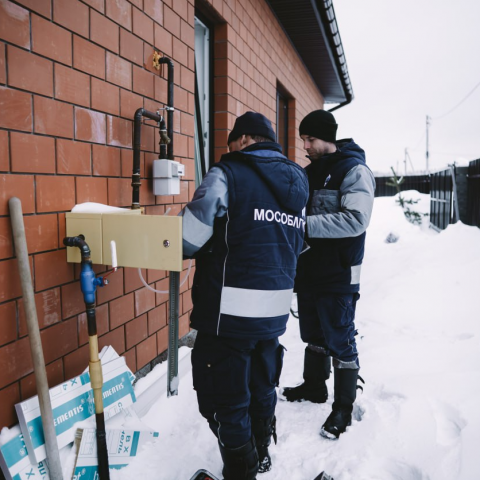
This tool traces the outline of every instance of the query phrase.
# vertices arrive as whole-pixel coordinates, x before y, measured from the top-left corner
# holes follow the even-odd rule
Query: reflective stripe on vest
[[[223,287],[221,296],[220,313],[235,316],[253,318],[267,318],[276,317],[288,314],[290,309],[293,289],[279,290],[260,290],[229,287]]]

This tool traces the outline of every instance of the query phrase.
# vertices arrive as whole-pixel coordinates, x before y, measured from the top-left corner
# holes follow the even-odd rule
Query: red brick
[[[140,369],[155,358],[157,356],[156,339],[155,335],[148,338],[136,346],[137,368]]]
[[[109,304],[110,324],[110,328],[114,329],[119,326],[133,319],[135,315],[134,314],[134,294],[129,294],[124,296],[110,302]]]
[[[124,268],[125,289],[125,293],[129,293],[142,287],[143,285],[139,277],[138,273],[138,269],[134,268]],[[146,270],[142,268],[142,274],[145,279],[146,277]]]
[[[9,148],[10,143],[8,140],[8,132],[5,130],[0,130],[0,171],[7,172],[10,170],[10,159],[9,155],[10,147]]]
[[[35,52],[67,65],[72,65],[72,35],[71,33],[55,24],[35,15],[32,15],[32,48]]]
[[[143,340],[147,338],[147,315],[145,314],[140,317],[136,318],[125,325],[126,341],[126,348],[129,349],[141,342]]]
[[[161,329],[161,330],[157,332],[157,354],[159,355],[166,351],[168,347],[168,327],[165,327]]]
[[[11,342],[17,338],[17,326],[16,303],[14,302],[10,302],[0,305],[0,345],[3,345],[7,343]]]
[[[77,0],[54,0],[53,11],[53,18],[56,23],[65,27],[69,30],[73,31],[85,37],[88,37],[89,27],[89,10],[87,6]]]
[[[21,201],[23,214],[33,213],[35,211],[34,192],[34,187],[33,176],[27,175],[14,175],[0,174],[0,215],[9,215],[8,200],[12,197],[17,196]]]
[[[188,46],[193,49],[195,48],[195,32],[193,26],[192,26],[188,23],[182,19],[181,24],[181,40]],[[185,18],[187,17],[182,17]]]
[[[64,381],[63,370],[63,363],[61,359],[59,359],[45,366],[46,371],[48,384],[50,388],[52,388],[60,384]],[[22,400],[25,400],[34,396],[37,395],[36,382],[35,374],[31,374],[23,378],[20,382]]]
[[[76,107],[75,110],[75,138],[78,140],[104,144],[106,141],[106,127],[105,114],[100,113]]]
[[[143,65],[143,41],[125,30],[121,28],[120,33],[120,55],[130,61],[139,65]]]
[[[9,258],[13,256],[13,238],[12,234],[10,218],[8,217],[0,217],[0,259]]]
[[[28,8],[30,10],[32,10],[47,18],[51,18],[51,0],[17,0],[17,2]]]
[[[74,177],[50,176],[36,176],[36,196],[37,212],[41,213],[45,212],[70,211],[75,204],[75,188]]]
[[[99,349],[101,349],[105,346],[111,345],[115,349],[118,354],[122,354],[125,350],[125,331],[123,325],[101,337],[99,337]]]
[[[133,152],[132,150],[122,149],[121,152],[121,159],[122,177],[131,177],[133,168]]]
[[[120,109],[120,103],[119,88],[106,82],[93,78],[92,79],[92,108],[97,110],[115,115],[119,115]]]
[[[188,311],[192,310],[193,306],[192,300],[191,297],[191,291],[187,291],[181,295],[181,299],[183,306],[183,313],[187,313]],[[185,274],[182,274],[182,280],[184,275]]]
[[[35,290],[39,291],[73,281],[73,265],[66,262],[66,253],[64,249],[61,250],[39,254],[34,257],[35,271]]]
[[[107,143],[111,145],[132,148],[133,144],[132,139],[133,131],[133,122],[129,120],[122,119],[117,117],[107,116]]]
[[[15,408],[15,404],[20,402],[20,397],[19,384],[15,383],[0,391],[0,404],[3,406],[0,410],[0,425],[7,427],[11,427],[17,423],[18,421]]]
[[[144,12],[159,24],[163,24],[163,2],[156,0],[144,0]],[[149,41],[146,38],[144,39]],[[135,28],[135,22],[134,25]],[[134,19],[135,21],[135,16]]]
[[[118,53],[119,51],[119,27],[110,20],[91,9],[91,30],[90,37],[93,42],[97,43],[108,50]]]
[[[4,43],[0,42],[0,83],[5,85],[6,81],[6,66],[5,49],[6,47]]]
[[[162,328],[167,325],[167,313],[166,302],[158,307],[149,311],[148,314],[148,333],[150,336]]]
[[[17,130],[28,131],[32,131],[32,108],[31,95],[26,93],[4,87],[0,87],[0,127]]]
[[[173,60],[183,65],[188,66],[188,48],[186,44],[185,44],[180,40],[174,37],[173,40]]]
[[[41,331],[42,343],[44,352],[45,362],[49,363],[70,353],[78,347],[77,328],[77,323],[75,318],[67,321],[59,323],[51,327]]]
[[[130,119],[134,118],[134,114],[138,108],[143,108],[143,97],[128,91],[121,89],[120,96],[120,106],[121,116]]]
[[[127,29],[131,31],[132,27],[132,7],[130,3],[126,0],[106,0],[106,15],[114,21],[122,26]]]
[[[30,32],[29,11],[7,0],[0,0],[0,38],[8,42],[18,45],[23,48],[30,49]]]
[[[30,373],[33,371],[33,365],[31,357],[29,338],[25,338],[0,348],[0,363],[2,367],[0,370],[0,389],[12,383]]]
[[[76,203],[79,204],[87,202],[92,202],[104,204],[107,204],[107,179],[103,178],[87,177],[76,177],[76,190],[77,192]]]
[[[81,70],[96,77],[105,78],[105,50],[82,38],[75,35],[73,45],[74,58],[73,61],[74,68]]]
[[[97,10],[102,13],[106,12],[105,11],[105,4],[104,0],[83,0],[83,2],[89,5]]]
[[[149,44],[154,44],[154,25],[153,21],[142,12],[136,8],[133,8],[133,33]],[[157,9],[161,9],[161,2],[156,1],[155,4],[159,6]],[[144,10],[148,13],[146,5]]]
[[[93,175],[104,176],[110,176],[117,177],[121,176],[120,150],[117,148],[101,146],[102,145],[93,145]]]
[[[109,319],[108,304],[104,304],[96,307],[95,309],[95,313],[97,329],[97,335],[99,336],[104,334],[109,331]],[[82,345],[89,342],[88,329],[88,322],[87,317],[85,312],[78,316],[78,324],[79,340],[79,344]],[[85,310],[85,304],[84,307]]]
[[[107,51],[107,56],[106,77],[107,81],[128,89],[132,89],[132,65],[127,61]]]
[[[172,10],[166,6],[164,6],[164,28],[165,28],[176,37],[180,38],[181,31],[180,22],[180,17]]]
[[[87,75],[73,69],[65,67],[59,64],[55,64],[55,97],[60,100],[87,107],[90,107],[90,77]]]
[[[73,141],[61,139],[57,139],[56,144],[57,173],[61,174],[80,175],[91,175],[91,145],[87,143]]]
[[[160,49],[161,52],[168,57],[172,57],[172,52],[173,38],[170,32],[169,33],[166,29],[156,23],[154,26],[154,30],[155,46]]]
[[[81,290],[80,282],[77,281],[61,287],[62,297],[62,318],[66,319],[85,311],[85,304],[83,294]]]
[[[35,294],[35,301],[38,323],[41,330],[46,327],[57,323],[61,321],[61,304],[60,291],[59,287],[39,293]],[[22,337],[28,334],[23,303],[23,299],[18,299],[19,336]]]
[[[11,132],[11,147],[12,171],[17,172],[54,173],[55,173],[55,146],[53,138],[15,132]]]
[[[82,374],[89,365],[89,345],[84,345],[73,352],[67,355],[63,358],[65,373],[65,379],[71,379]]]
[[[124,353],[123,356],[126,360],[127,366],[131,371],[135,373],[137,371],[136,362],[136,350],[137,349],[133,348],[132,349]]]
[[[59,101],[49,99],[42,97],[34,96],[34,132],[55,136],[73,138],[73,106]]]
[[[181,87],[187,90],[193,94],[195,87],[195,83],[194,72],[183,66],[181,66]]]
[[[48,214],[46,215],[41,215],[25,216],[24,221],[29,254],[37,253],[43,251],[58,249],[58,231],[57,214]]]
[[[120,206],[124,207],[131,206],[132,201],[131,184],[131,179],[125,178],[108,178],[108,204],[112,206]]]
[[[179,87],[175,85],[174,89],[175,107],[177,109],[186,112],[188,109],[188,92]]]
[[[109,281],[108,285],[102,288],[97,289],[97,304],[100,305],[107,302],[119,297],[124,294],[123,283],[123,270],[119,268],[119,270],[108,277]]]
[[[169,299],[169,278],[166,278],[158,282],[156,282],[154,287],[156,290],[166,292],[164,293],[156,293],[156,305],[160,305],[163,303],[167,302]]]
[[[135,291],[135,315],[138,316],[154,308],[155,306],[155,293],[145,287]]]
[[[187,314],[183,314],[179,319],[179,338],[182,338],[189,333],[190,329],[190,324],[189,315]]]

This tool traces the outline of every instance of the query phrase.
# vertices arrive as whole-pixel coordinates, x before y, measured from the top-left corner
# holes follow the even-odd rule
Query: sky
[[[480,82],[480,0],[363,0],[334,0],[334,7],[355,96],[352,103],[333,112],[339,124],[337,138],[352,137],[366,151],[367,162],[374,171],[388,173],[391,166],[403,173],[406,147],[415,171],[426,170],[426,115],[432,117],[429,133],[430,171],[439,170],[451,163],[468,164],[468,161],[480,158],[480,86],[460,105],[449,114],[444,115],[458,105]],[[411,173],[412,165],[407,161],[407,173]]]

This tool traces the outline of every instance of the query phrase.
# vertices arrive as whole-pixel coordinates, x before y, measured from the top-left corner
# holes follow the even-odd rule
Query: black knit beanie
[[[228,144],[236,140],[243,135],[258,135],[267,138],[273,142],[276,142],[276,136],[270,121],[263,115],[259,113],[249,111],[237,118],[235,122],[233,130],[230,133],[228,137]]]
[[[320,139],[334,144],[336,140],[336,133],[338,126],[333,115],[329,112],[324,110],[317,110],[308,114],[300,123],[299,130],[300,135],[306,135]]]

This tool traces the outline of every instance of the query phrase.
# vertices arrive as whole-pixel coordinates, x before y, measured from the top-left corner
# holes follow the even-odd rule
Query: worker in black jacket
[[[325,403],[328,397],[326,382],[330,374],[332,356],[334,371],[334,400],[331,413],[323,425],[320,433],[327,438],[338,438],[351,423],[351,415],[356,395],[359,361],[355,337],[357,333],[354,323],[356,303],[360,296],[360,275],[364,253],[366,232],[372,212],[375,187],[374,176],[365,163],[365,152],[351,139],[336,141],[337,124],[333,115],[325,110],[317,110],[307,115],[300,124],[299,131],[311,163],[306,168],[309,184],[309,200],[307,206],[306,241],[310,247],[299,259],[295,284],[297,294],[301,338],[307,344],[304,360],[304,383],[298,386],[283,389],[284,398],[289,401],[307,400],[317,403]]]
[[[192,290],[193,310],[191,316],[191,326],[198,331],[192,355],[193,384],[197,394],[200,413],[206,418],[212,431],[216,435],[224,464],[223,473],[225,480],[252,480],[258,472],[268,471],[272,466],[268,449],[272,435],[276,441],[275,424],[276,389],[281,371],[284,349],[277,338],[285,332],[289,314],[298,257],[303,246],[305,221],[304,213],[308,195],[308,182],[303,169],[282,155],[280,145],[275,142],[275,134],[269,121],[260,113],[248,112],[237,119],[228,139],[230,152],[211,168],[184,211],[183,220],[183,238],[184,254],[196,257],[196,270]]]

